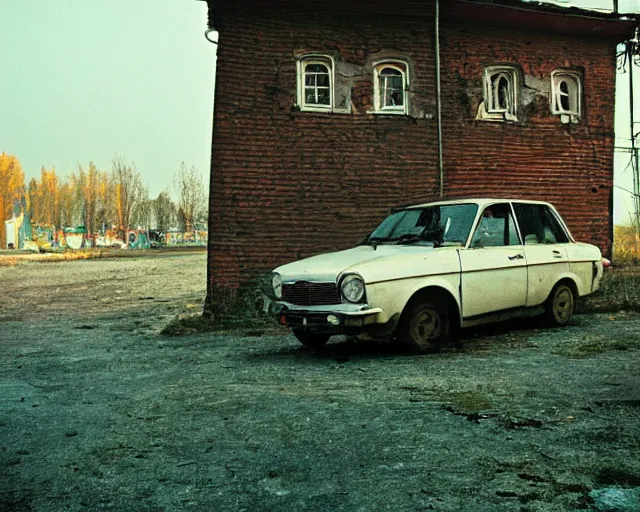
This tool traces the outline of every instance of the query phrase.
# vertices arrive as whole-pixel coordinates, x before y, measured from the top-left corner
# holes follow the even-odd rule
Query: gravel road
[[[569,327],[553,330],[539,328],[536,320],[465,332],[461,343],[436,355],[415,356],[396,351],[393,346],[338,338],[322,354],[312,354],[280,328],[165,337],[158,330],[178,313],[200,310],[205,286],[205,255],[201,253],[52,263],[30,263],[0,268],[0,482],[0,511],[114,510],[133,511],[491,511],[640,510],[640,315],[636,313],[577,315]]]

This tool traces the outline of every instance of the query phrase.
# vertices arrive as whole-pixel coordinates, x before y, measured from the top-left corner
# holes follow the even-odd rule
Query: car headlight
[[[280,299],[282,298],[282,294],[283,284],[281,276],[277,273],[274,273],[272,277],[272,286],[274,294],[276,299]]]
[[[362,278],[356,275],[348,275],[342,280],[341,287],[341,291],[344,298],[351,303],[358,303],[364,298],[365,292],[365,286]]]

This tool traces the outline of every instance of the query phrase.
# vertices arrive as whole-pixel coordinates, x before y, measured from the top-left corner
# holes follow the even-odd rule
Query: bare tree
[[[104,188],[106,181],[105,173],[98,170],[93,162],[90,162],[86,171],[80,165],[78,166],[77,187],[77,195],[82,207],[82,217],[87,233],[88,238],[93,240],[96,233],[100,227],[99,214],[101,207],[101,199],[103,195],[102,189]]]
[[[135,162],[129,162],[122,156],[116,155],[112,160],[112,179],[115,192],[115,197],[116,209],[118,220],[118,226],[120,230],[127,230],[133,223],[133,215],[138,202],[144,197],[144,189],[141,178],[135,167]]]
[[[148,197],[148,189],[142,185],[139,190],[138,197],[133,209],[132,216],[132,225],[141,227],[146,229],[150,229],[152,202]]]
[[[176,206],[171,197],[169,191],[163,191],[151,202],[153,203],[152,207],[155,220],[155,228],[163,232],[169,229],[176,221]]]
[[[176,189],[178,197],[178,218],[186,232],[193,231],[198,212],[201,211],[205,204],[205,197],[203,180],[194,167],[188,168],[182,161],[180,168],[174,176],[174,185]]]

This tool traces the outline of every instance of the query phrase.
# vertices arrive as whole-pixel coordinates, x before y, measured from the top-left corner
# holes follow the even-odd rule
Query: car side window
[[[565,243],[569,241],[568,236],[551,210],[547,205],[515,203],[514,207],[525,245]]]
[[[509,204],[496,204],[488,207],[484,210],[477,227],[472,240],[472,247],[490,247],[520,245],[520,242],[513,216]]]

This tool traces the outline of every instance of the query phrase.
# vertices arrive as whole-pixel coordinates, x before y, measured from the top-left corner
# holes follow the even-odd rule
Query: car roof
[[[466,204],[473,203],[481,207],[488,205],[497,203],[514,202],[532,204],[540,204],[549,205],[550,203],[542,201],[538,201],[518,198],[463,198],[459,199],[435,201],[430,202],[406,205],[396,207],[395,210],[418,208],[428,206],[445,205]]]

